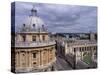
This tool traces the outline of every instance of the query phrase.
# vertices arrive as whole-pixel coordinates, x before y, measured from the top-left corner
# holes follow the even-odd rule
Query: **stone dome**
[[[44,21],[40,18],[36,16],[28,16],[28,17],[25,22],[27,23],[25,23],[27,27],[28,26],[31,28],[37,28],[35,29],[41,28],[45,25]]]
[[[21,31],[46,31],[48,30],[44,27],[45,25],[44,21],[39,17],[37,15],[37,10],[33,9],[31,11],[31,15],[27,17],[24,23],[21,28]]]

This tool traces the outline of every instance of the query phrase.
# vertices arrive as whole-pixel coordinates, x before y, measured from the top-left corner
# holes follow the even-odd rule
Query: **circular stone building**
[[[31,15],[29,16],[28,17],[25,21],[25,23],[21,26],[20,30],[13,35],[12,34],[12,38],[16,41],[12,41],[12,47],[11,54],[12,52],[11,59],[12,57],[11,64],[11,71],[16,73],[25,72],[32,72],[49,71],[54,70],[54,66],[53,65],[56,60],[55,53],[55,43],[56,45],[55,41],[50,40],[49,34],[46,28],[45,29],[45,24],[42,19],[37,16],[37,10],[33,9],[31,11]]]

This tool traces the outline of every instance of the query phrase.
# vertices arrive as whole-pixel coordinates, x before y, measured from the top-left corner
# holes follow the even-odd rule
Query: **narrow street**
[[[56,70],[72,70],[72,66],[71,68],[68,63],[63,59],[62,58],[57,56],[56,58],[57,58],[55,65]]]

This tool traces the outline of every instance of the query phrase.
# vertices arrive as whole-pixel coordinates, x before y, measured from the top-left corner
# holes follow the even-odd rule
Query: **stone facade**
[[[55,53],[55,43],[56,45],[55,41],[51,40],[50,40],[48,31],[46,29],[44,26],[44,25],[41,19],[36,16],[37,15],[33,15],[27,19],[28,23],[24,24],[23,25],[21,29],[13,35],[11,36],[13,37],[11,50],[11,55],[12,53],[11,57],[12,61],[11,59],[11,71],[16,73],[25,72],[34,72],[47,71],[51,71],[53,69],[53,65],[56,60]],[[35,9],[32,9],[31,12],[32,13],[33,13],[37,14]],[[37,20],[36,22],[34,21]],[[32,28],[33,25],[33,30]],[[34,11],[35,10],[35,13]],[[30,23],[32,24],[29,24]]]
[[[35,48],[34,47],[28,48],[18,48],[18,46],[15,50],[15,61],[14,59],[15,65],[15,72],[30,72],[38,70],[37,71],[44,69],[43,70],[50,67],[52,64],[53,66],[53,64],[55,61],[56,60],[55,55],[55,45],[52,45],[43,47]],[[14,49],[11,50],[14,51]]]
[[[58,53],[57,54],[61,57],[63,57],[66,61],[67,59],[67,63],[68,61],[72,67],[75,67],[74,70],[76,68],[75,65],[77,65],[80,61],[85,64],[90,66],[85,66],[87,67],[83,66],[82,65],[84,64],[81,65],[82,67],[79,69],[85,68],[83,69],[88,68],[90,67],[92,68],[97,66],[94,65],[91,67],[91,64],[92,63],[95,63],[97,64],[97,42],[96,41],[84,40],[64,40],[62,41],[58,41],[57,44],[57,51]],[[87,61],[91,61],[92,62],[90,63],[87,63]],[[87,56],[90,56],[88,57],[87,58],[86,60],[85,57]]]
[[[89,44],[85,43],[87,44],[81,44],[77,45],[79,44],[72,46],[71,46],[66,49],[66,53],[64,54],[70,54],[75,55],[76,59],[76,65],[78,60],[84,61],[83,60],[84,54],[90,54],[92,61],[95,61],[95,59],[97,63],[97,44],[95,43],[89,43],[91,44],[87,43]]]

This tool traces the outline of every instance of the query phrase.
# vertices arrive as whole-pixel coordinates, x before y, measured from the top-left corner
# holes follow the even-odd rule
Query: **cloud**
[[[20,2],[16,2],[16,13],[15,11],[16,15],[16,21],[15,25],[18,26],[22,25],[24,22],[26,18],[27,20],[27,16],[30,15],[30,10],[31,10],[33,6],[37,9],[38,13],[37,11],[39,17],[45,22],[46,26],[50,32],[87,32],[91,31],[93,32],[97,32],[97,7],[91,6],[86,6],[70,5],[52,4],[36,3],[32,3]]]

